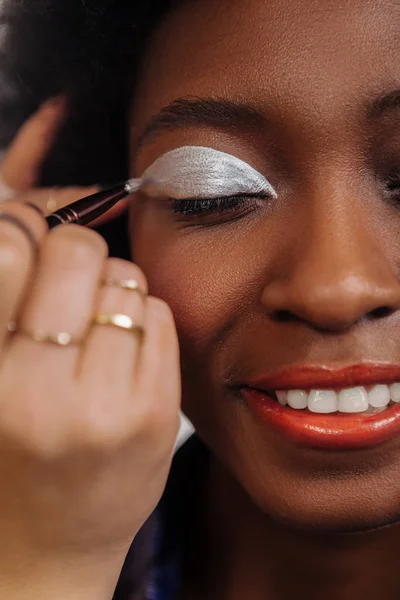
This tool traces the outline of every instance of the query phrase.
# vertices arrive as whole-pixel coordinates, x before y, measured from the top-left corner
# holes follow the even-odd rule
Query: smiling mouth
[[[400,366],[365,362],[338,369],[318,366],[305,366],[295,367],[248,382],[241,387],[241,393],[248,407],[257,417],[297,443],[317,448],[334,449],[355,449],[377,445],[400,435]]]

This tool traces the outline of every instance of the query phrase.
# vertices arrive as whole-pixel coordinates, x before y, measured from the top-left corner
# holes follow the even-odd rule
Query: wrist
[[[125,555],[120,555],[116,557],[70,555],[57,558],[38,556],[33,559],[12,561],[8,560],[4,563],[0,559],[0,597],[9,600],[68,600],[111,600],[125,559]]]

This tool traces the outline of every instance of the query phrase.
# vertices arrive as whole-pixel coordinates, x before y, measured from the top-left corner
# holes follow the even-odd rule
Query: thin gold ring
[[[27,225],[20,219],[12,214],[7,213],[0,210],[0,220],[2,220],[10,223],[16,227],[22,232],[23,232],[25,236],[28,240],[35,252],[37,249],[37,241],[33,233]]]
[[[111,326],[122,329],[128,331],[132,333],[140,338],[142,338],[144,334],[144,328],[133,321],[133,319],[127,315],[119,313],[96,313],[93,318],[93,323],[98,325],[102,325]]]
[[[105,278],[101,284],[105,287],[116,287],[135,292],[139,294],[144,301],[148,295],[141,288],[139,284],[136,280],[132,279],[123,279]]]
[[[50,344],[62,347],[65,347],[75,345],[81,345],[83,337],[77,337],[65,332],[48,333],[41,329],[29,329],[18,326],[16,322],[10,322],[8,325],[8,331],[13,334],[17,333],[31,339],[36,342]]]
[[[40,216],[44,217],[45,215],[45,214],[41,208],[32,202],[30,202],[26,201],[25,203],[24,201],[24,205],[28,206],[37,212]]]

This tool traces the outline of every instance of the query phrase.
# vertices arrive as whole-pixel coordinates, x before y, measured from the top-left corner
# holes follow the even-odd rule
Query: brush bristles
[[[137,191],[140,189],[142,182],[141,178],[135,178],[128,180],[125,185],[125,188],[127,192],[132,193]]]

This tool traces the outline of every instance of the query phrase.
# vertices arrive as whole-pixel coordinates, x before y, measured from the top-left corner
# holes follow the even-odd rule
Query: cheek
[[[179,242],[163,243],[148,240],[135,246],[136,251],[135,259],[144,272],[148,280],[150,293],[166,301],[173,311],[179,332],[192,339],[206,343],[224,324],[229,317],[227,313],[226,292],[234,286],[233,275],[229,270],[222,268],[218,256],[213,253],[211,249],[203,248],[194,251],[182,246]]]
[[[234,320],[244,301],[243,293],[249,288],[248,284],[249,262],[241,251],[241,241],[221,230],[213,232],[204,230],[178,229],[157,224],[157,219],[143,219],[142,225],[131,229],[133,239],[132,248],[134,260],[143,270],[148,280],[150,293],[166,301],[173,311],[180,337],[199,348],[205,348]]]

